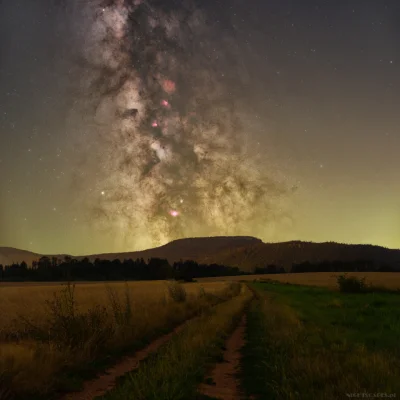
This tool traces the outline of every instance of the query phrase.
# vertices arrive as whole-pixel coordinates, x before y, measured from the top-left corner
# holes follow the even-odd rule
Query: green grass
[[[400,356],[400,348],[397,341],[400,336],[400,298],[397,294],[385,293],[348,294],[334,292],[327,289],[286,285],[271,285],[267,284],[260,287],[275,295],[282,302],[290,306],[296,311],[298,317],[305,327],[317,327],[325,330],[330,339],[334,338],[344,343],[364,345],[369,351],[384,351],[395,352]]]
[[[197,394],[197,387],[204,379],[208,368],[220,358],[227,337],[239,320],[243,310],[250,297],[250,292],[246,292],[228,301],[217,306],[208,313],[189,323],[185,329],[177,335],[154,355],[150,357],[141,364],[140,368],[125,376],[119,383],[116,388],[101,398],[105,400],[133,399],[138,400],[184,400],[207,399],[207,397]]]
[[[259,399],[337,399],[346,398],[346,393],[396,393],[400,396],[400,369],[398,340],[400,332],[400,298],[398,294],[386,293],[370,293],[350,294],[330,291],[327,289],[268,283],[257,283],[252,286],[261,294],[259,300],[253,301],[248,314],[247,342],[243,351],[243,367],[242,376],[244,388],[249,396],[254,395]]]

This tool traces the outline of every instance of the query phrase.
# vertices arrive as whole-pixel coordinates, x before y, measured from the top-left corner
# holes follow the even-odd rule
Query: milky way
[[[257,160],[255,151],[249,146],[240,120],[241,94],[245,80],[234,38],[230,33],[217,30],[209,22],[206,15],[192,4],[174,9],[153,1],[119,1],[89,2],[75,11],[80,28],[77,101],[71,114],[71,129],[77,141],[77,156],[83,160],[75,171],[74,184],[80,191],[75,201],[85,205],[94,227],[112,233],[115,248],[149,247],[180,237],[195,236],[250,234],[262,236],[282,215],[280,200],[286,193],[286,187],[274,179],[274,174]]]

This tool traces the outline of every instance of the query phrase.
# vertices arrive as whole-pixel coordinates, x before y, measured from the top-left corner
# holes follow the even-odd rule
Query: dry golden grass
[[[0,289],[1,302],[0,319],[0,386],[8,387],[14,394],[29,396],[33,394],[42,396],[60,386],[59,374],[63,367],[67,366],[73,369],[104,356],[122,351],[136,343],[149,340],[164,330],[169,330],[218,301],[234,296],[234,286],[226,282],[190,283],[182,285],[163,281],[152,282],[104,283],[77,284],[73,290],[73,296],[77,306],[75,314],[68,311],[68,301],[65,296],[68,291],[65,285],[3,285]],[[58,298],[65,299],[55,308],[55,314],[46,305],[46,301],[54,300],[54,293],[58,293]],[[168,283],[170,288],[179,289],[183,287],[184,301],[174,297],[168,289]],[[79,344],[68,345],[65,341],[63,322],[67,324],[67,339],[77,340]],[[36,340],[36,336],[30,330],[31,325],[43,338]],[[33,325],[26,323],[27,318]],[[4,398],[0,392],[0,399]],[[2,383],[6,376],[7,381]]]
[[[65,287],[65,283],[45,283],[41,284],[33,283],[0,283],[1,314],[0,325],[0,332],[8,329],[13,326],[15,319],[19,319],[19,316],[28,317],[38,322],[44,315],[46,311],[45,304],[46,300],[51,300],[54,293],[59,293]],[[119,295],[123,295],[125,291],[125,282],[99,282],[97,283],[77,283],[75,289],[76,302],[81,310],[86,310],[95,305],[103,305],[107,306],[109,302],[106,288],[109,287],[115,290]],[[157,303],[164,299],[167,293],[165,281],[140,281],[138,282],[128,282],[127,284],[130,290],[132,302],[142,306],[151,303]],[[197,294],[202,285],[207,292],[217,292],[226,287],[226,282],[220,281],[221,282],[193,283],[183,284],[189,296]]]
[[[297,284],[302,285],[319,286],[337,289],[337,276],[341,275],[344,273],[334,272],[319,272],[317,273],[292,273],[268,275],[251,275],[227,277],[207,278],[199,279],[199,282],[207,283],[211,282],[232,281],[238,281],[243,280],[252,281],[256,279],[262,280],[265,279],[270,279],[285,283]],[[380,272],[350,272],[348,276],[354,276],[361,278],[365,277],[367,283],[392,289],[400,289],[400,273]]]

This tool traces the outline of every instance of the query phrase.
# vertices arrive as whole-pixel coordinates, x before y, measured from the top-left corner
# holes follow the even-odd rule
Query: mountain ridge
[[[261,239],[250,236],[216,236],[214,237],[200,237],[177,239],[161,246],[140,251],[111,253],[104,253],[70,257],[78,259],[88,258],[93,262],[96,258],[103,260],[125,259],[150,258],[166,258],[171,263],[178,261],[193,260],[199,263],[210,264],[214,263],[234,267],[238,267],[244,271],[252,272],[254,268],[274,264],[278,266],[283,266],[287,271],[295,263],[309,262],[314,263],[325,261],[347,261],[364,260],[373,262],[380,265],[386,264],[400,270],[400,249],[389,249],[381,246],[366,244],[343,244],[335,242],[312,242],[296,240],[273,243],[265,243]],[[10,247],[0,247],[0,264],[8,265],[14,262],[19,263],[23,261],[30,265],[44,255]],[[64,257],[67,255],[45,255],[49,257]]]

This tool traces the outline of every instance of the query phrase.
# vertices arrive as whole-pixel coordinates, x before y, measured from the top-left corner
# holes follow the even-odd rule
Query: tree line
[[[4,266],[0,265],[0,281],[102,281],[125,280],[161,280],[170,279],[183,280],[189,282],[197,278],[210,277],[247,275],[252,273],[242,271],[238,268],[216,264],[200,264],[194,261],[181,261],[170,264],[167,259],[157,258],[151,258],[146,261],[142,258],[135,260],[130,259],[122,261],[116,259],[112,261],[97,259],[92,263],[87,257],[80,260],[67,256],[63,260],[53,257],[42,257],[30,267],[24,262]],[[362,260],[354,261],[324,261],[316,263],[304,262],[291,265],[290,273],[319,272],[375,272],[394,272],[398,271],[386,263],[378,266],[371,261]],[[253,274],[277,274],[286,272],[283,267],[271,264],[263,267],[255,267]]]
[[[80,260],[66,256],[62,261],[55,257],[50,258],[46,256],[40,258],[38,262],[33,262],[32,267],[23,262],[5,266],[0,265],[0,280],[5,281],[91,281],[134,280],[156,280],[175,279],[179,280],[190,281],[196,278],[209,277],[242,275],[245,274],[236,267],[230,267],[222,265],[214,264],[207,265],[198,263],[194,261],[184,261],[176,262],[171,265],[166,259],[156,258],[152,258],[146,261],[143,258],[135,260],[130,259],[122,261],[118,259],[112,260],[113,261],[97,259],[92,263],[87,257]]]
[[[399,272],[399,270],[394,268],[388,264],[384,264],[378,265],[372,261],[368,260],[340,261],[339,260],[335,261],[324,261],[315,263],[305,262],[301,263],[293,264],[291,269],[291,273],[318,272]]]

